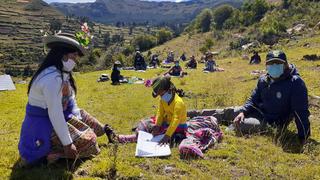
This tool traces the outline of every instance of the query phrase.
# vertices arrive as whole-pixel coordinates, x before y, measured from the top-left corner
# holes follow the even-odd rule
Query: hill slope
[[[25,67],[29,65],[33,68],[37,66],[38,61],[43,57],[43,47],[42,38],[44,34],[40,31],[49,31],[50,24],[53,20],[61,22],[61,30],[64,32],[75,33],[76,31],[80,31],[80,20],[67,17],[57,10],[41,0],[19,1],[6,0],[0,4],[0,72],[14,67],[13,71],[22,72]],[[124,44],[129,44],[134,37],[139,35],[155,33],[156,29],[154,28],[138,27],[138,26],[130,30],[129,27],[124,27],[120,28],[113,26],[104,25],[99,23],[90,22],[92,32],[95,38],[95,46],[97,47],[104,48],[104,34],[109,33],[111,39],[113,35],[121,35],[124,39]]]
[[[105,136],[98,139],[101,149],[101,154],[90,160],[82,160],[73,167],[71,162],[62,161],[58,164],[27,169],[20,169],[13,166],[19,157],[17,147],[18,139],[20,131],[21,121],[25,113],[25,105],[27,100],[26,85],[17,85],[17,91],[5,92],[0,92],[0,98],[2,102],[0,106],[1,143],[0,148],[0,179],[111,179],[115,173],[116,178],[122,179],[242,179],[320,179],[320,173],[320,129],[319,108],[310,107],[311,113],[310,119],[312,135],[303,153],[297,155],[294,142],[297,137],[293,134],[296,132],[294,122],[289,127],[290,131],[285,140],[277,145],[272,142],[273,134],[242,137],[236,137],[233,133],[225,131],[226,126],[223,126],[224,138],[222,142],[205,153],[205,159],[189,160],[183,160],[179,158],[178,148],[173,146],[171,158],[134,158],[135,144],[124,144],[117,147],[106,143]],[[155,107],[159,103],[151,95],[151,89],[146,88],[142,85],[133,85],[127,84],[119,86],[111,86],[109,82],[97,84],[96,79],[101,73],[110,73],[110,71],[100,71],[82,74],[75,74],[78,86],[78,105],[86,110],[102,122],[112,125],[118,133],[131,133],[131,128],[142,118],[151,116],[155,114]],[[265,69],[263,64],[251,66],[239,56],[232,58],[218,58],[217,63],[227,71],[219,73],[202,73],[202,63],[198,70],[185,70],[190,74],[182,79],[177,78],[173,79],[176,86],[185,90],[192,98],[183,98],[189,110],[190,109],[217,108],[235,105],[242,105],[256,84],[258,78],[250,75],[251,70]],[[320,61],[310,62],[300,60],[303,55],[313,53],[320,48],[320,35],[297,42],[292,42],[292,46],[284,48],[290,62],[296,64],[299,71],[305,81],[311,95],[320,95],[320,67]],[[142,73],[131,71],[122,71],[123,76],[133,76],[147,78],[155,77],[159,73],[163,73],[166,69],[155,69]],[[175,47],[176,41],[187,42],[179,38],[161,47]],[[302,47],[305,42],[312,44],[309,48]],[[261,54],[263,58],[265,53]]]
[[[169,24],[176,24],[187,23],[195,17],[202,9],[207,8],[213,7],[218,5],[228,3],[237,6],[241,4],[242,0],[197,0],[185,2],[178,3],[170,2],[153,2],[134,0],[97,0],[96,2],[92,3],[75,4],[67,3],[53,3],[52,5],[66,14],[70,15],[72,14],[78,16],[86,16],[93,20],[105,23],[115,23],[119,21],[129,23],[143,23],[147,21],[151,24],[160,24],[164,23]]]

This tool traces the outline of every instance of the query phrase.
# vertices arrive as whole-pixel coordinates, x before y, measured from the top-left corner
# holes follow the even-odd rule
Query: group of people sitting
[[[266,67],[267,73],[258,80],[257,86],[243,107],[234,108],[203,110],[189,110],[169,77],[165,76],[154,79],[151,84],[153,98],[160,97],[158,109],[155,116],[142,120],[136,128],[136,132],[141,131],[147,131],[154,135],[165,134],[159,144],[177,143],[182,157],[189,156],[203,157],[203,153],[211,146],[221,141],[222,132],[218,124],[234,124],[238,133],[247,134],[264,131],[268,126],[276,128],[280,134],[284,132],[289,123],[294,119],[298,132],[299,143],[304,144],[310,135],[310,129],[308,103],[308,94],[306,86],[294,65],[288,63],[285,53],[281,51],[270,51],[266,57]],[[20,164],[24,166],[46,161],[53,162],[60,158],[87,158],[99,154],[100,150],[97,141],[97,137],[106,135],[111,143],[117,142],[124,143],[137,141],[137,133],[130,135],[117,135],[108,124],[103,124],[83,109],[79,108],[76,103],[77,87],[71,72],[78,62],[78,57],[84,55],[85,49],[69,35],[60,33],[52,36],[47,36],[45,40],[46,46],[51,49],[31,80],[28,89],[28,103],[26,107],[26,115],[22,124],[18,150],[21,158]],[[117,69],[118,62],[113,69]]]

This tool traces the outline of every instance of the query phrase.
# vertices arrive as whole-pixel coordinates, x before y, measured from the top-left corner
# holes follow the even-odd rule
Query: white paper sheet
[[[139,131],[135,155],[138,157],[158,157],[169,156],[171,155],[171,151],[169,145],[165,145],[161,146],[157,143],[164,137],[164,135],[160,135],[153,137],[153,135],[149,133],[143,131]]]

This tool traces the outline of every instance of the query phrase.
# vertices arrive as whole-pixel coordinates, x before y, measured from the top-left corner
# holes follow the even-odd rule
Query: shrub
[[[233,7],[229,5],[224,5],[220,6],[216,9],[214,10],[213,14],[213,18],[215,23],[215,27],[218,29],[222,29],[223,26],[226,20],[232,16],[233,12]]]
[[[141,51],[145,51],[149,49],[150,49],[156,45],[156,37],[155,37],[151,35],[142,35],[138,36],[134,39],[132,44],[137,48],[141,50]]]

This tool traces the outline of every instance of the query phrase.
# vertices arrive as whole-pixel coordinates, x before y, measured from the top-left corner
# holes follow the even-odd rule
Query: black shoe
[[[104,126],[104,131],[108,139],[109,143],[114,143],[114,139],[116,136],[112,128],[107,124]]]

